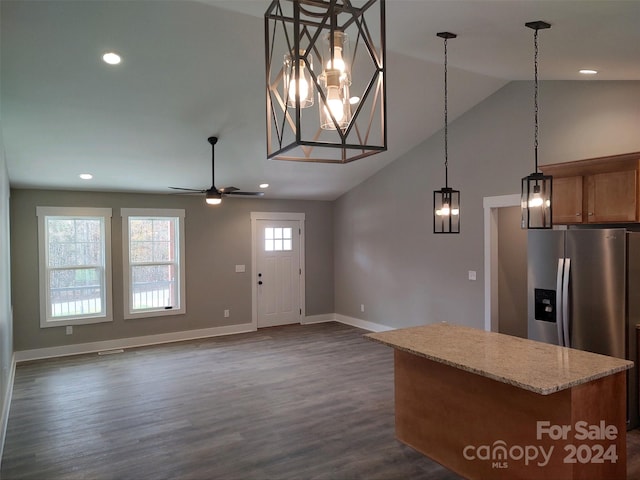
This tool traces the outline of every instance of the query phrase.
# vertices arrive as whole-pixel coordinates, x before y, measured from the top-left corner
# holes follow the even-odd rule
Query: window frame
[[[112,296],[111,232],[112,208],[76,207],[48,207],[36,206],[38,237],[39,291],[40,315],[40,328],[46,328],[100,323],[113,321]],[[51,269],[49,265],[49,252],[48,231],[46,221],[48,217],[58,217],[71,219],[84,218],[101,219],[102,225],[102,295],[104,303],[103,313],[95,314],[84,314],[57,319],[51,315],[51,293],[49,275]]]
[[[124,319],[133,319],[186,314],[186,299],[185,250],[185,209],[125,208],[121,208],[120,212],[122,223],[122,248],[123,270],[123,307]],[[131,286],[132,282],[132,265],[130,261],[130,254],[129,221],[131,217],[177,219],[176,238],[178,244],[175,257],[178,263],[175,270],[178,274],[178,286],[179,304],[178,308],[167,309],[163,307],[146,309],[138,311],[133,311]]]

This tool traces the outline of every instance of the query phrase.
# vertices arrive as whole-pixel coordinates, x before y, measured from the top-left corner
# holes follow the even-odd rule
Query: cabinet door
[[[575,176],[571,177],[553,177],[553,200],[553,224],[568,224],[583,223],[583,218],[582,212],[583,208],[583,176]]]
[[[637,211],[637,171],[625,171],[595,174],[588,177],[587,212],[587,223],[620,222],[634,222],[638,220]]]

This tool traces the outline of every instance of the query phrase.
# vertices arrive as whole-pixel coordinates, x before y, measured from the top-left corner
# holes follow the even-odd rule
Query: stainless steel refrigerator
[[[528,338],[535,340],[630,360],[636,362],[636,324],[640,322],[640,234],[619,228],[607,229],[534,230],[528,231]],[[637,368],[632,368],[627,375],[628,398],[627,405],[627,416],[630,429],[638,425],[638,403]]]

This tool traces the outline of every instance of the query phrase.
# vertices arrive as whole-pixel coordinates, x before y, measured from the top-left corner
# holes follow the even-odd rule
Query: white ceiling
[[[210,147],[206,139],[213,134],[221,137],[216,149],[216,186],[232,185],[254,191],[261,182],[271,183],[266,198],[334,199],[440,130],[443,126],[442,41],[435,33],[446,30],[459,34],[449,43],[450,121],[512,80],[532,79],[533,48],[532,33],[523,23],[543,19],[554,26],[540,33],[540,79],[585,79],[576,72],[582,67],[600,70],[597,80],[640,80],[640,1],[442,0],[437,1],[387,0],[388,151],[347,165],[311,164],[266,160],[264,105],[264,49],[263,16],[268,0],[138,1],[19,1],[3,0],[0,4],[1,30],[0,120],[11,184],[16,187],[169,193],[168,186],[206,188],[210,186]],[[105,50],[116,50],[124,56],[121,66],[109,67],[99,59]],[[87,182],[77,178],[83,172],[93,173],[94,179]]]

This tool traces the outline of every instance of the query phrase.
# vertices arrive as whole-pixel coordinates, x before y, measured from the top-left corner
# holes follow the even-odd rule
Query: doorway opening
[[[523,337],[527,337],[527,231],[520,228],[519,220],[520,212],[520,194],[484,198],[484,236],[485,292],[485,330],[509,334]]]

